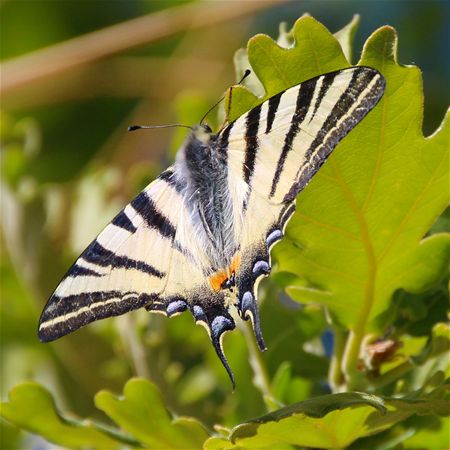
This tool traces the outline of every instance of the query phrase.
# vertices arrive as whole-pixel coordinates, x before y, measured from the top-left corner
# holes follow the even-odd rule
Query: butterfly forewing
[[[272,203],[286,202],[294,199],[320,167],[341,139],[364,118],[380,99],[384,91],[385,80],[376,70],[365,67],[355,67],[327,74],[308,80],[277,95],[247,113],[230,126],[228,142],[228,155],[229,165],[234,174],[239,174],[250,186],[253,191],[257,191]]]
[[[245,189],[229,189],[240,192],[235,199],[237,214],[242,218],[240,242],[241,265],[236,277],[238,289],[238,306],[244,318],[250,318],[253,322],[256,336],[262,349],[264,344],[259,326],[256,298],[258,281],[270,271],[270,248],[283,237],[284,229],[295,210],[296,197],[326,160],[341,139],[364,118],[367,113],[376,105],[384,92],[385,85],[384,78],[376,70],[365,67],[356,67],[326,74],[304,82],[278,94],[250,111],[224,130],[228,137],[229,184],[245,181]]]
[[[176,203],[178,195],[175,189],[163,179],[159,179],[152,183],[116,216],[80,256],[68,272],[49,300],[40,319],[39,336],[42,341],[50,341],[71,332],[92,321],[111,316],[119,315],[152,302],[164,290],[171,262],[172,246],[176,230],[177,218],[177,210],[172,206]]]

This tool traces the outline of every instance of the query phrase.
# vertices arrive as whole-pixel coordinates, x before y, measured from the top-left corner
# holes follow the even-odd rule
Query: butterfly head
[[[199,142],[207,146],[210,142],[215,136],[215,135],[209,125],[205,124],[199,124],[201,125],[196,125],[192,127],[192,131],[190,135],[190,138]]]
[[[192,176],[196,174],[200,176],[202,172],[200,171],[211,163],[211,150],[217,135],[213,133],[210,127],[205,124],[193,126],[186,140],[177,155],[177,162],[181,173],[185,174],[187,178],[192,178]]]

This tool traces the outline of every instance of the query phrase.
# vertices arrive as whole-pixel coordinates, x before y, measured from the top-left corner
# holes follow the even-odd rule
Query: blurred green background
[[[170,162],[184,132],[169,130],[126,133],[128,124],[195,123],[235,80],[232,54],[259,31],[277,37],[279,22],[286,21],[289,26],[306,11],[335,32],[349,22],[354,14],[361,14],[361,23],[355,41],[354,62],[366,37],[384,23],[395,27],[399,35],[399,62],[418,65],[423,71],[425,96],[424,134],[431,134],[441,121],[448,102],[449,5],[448,1],[387,1],[193,2],[125,0],[44,1],[4,0],[0,2],[2,75],[1,84],[1,394],[4,399],[10,387],[26,379],[37,379],[56,395],[60,405],[83,416],[100,414],[92,404],[92,395],[103,387],[119,391],[127,379],[136,374],[148,377],[159,385],[168,404],[180,413],[194,415],[210,426],[219,421],[229,425],[262,413],[262,400],[253,383],[244,334],[237,332],[225,339],[225,350],[239,380],[236,394],[230,397],[227,377],[216,357],[203,329],[195,327],[188,313],[170,320],[138,311],[119,318],[96,323],[52,344],[40,344],[36,335],[38,317],[47,299],[70,264],[114,214]],[[321,312],[310,306],[303,316],[294,315],[278,301],[263,303],[262,320],[270,350],[264,356],[272,378],[292,369],[297,378],[289,396],[301,400],[315,393],[328,392],[325,383],[328,361],[322,349],[325,325]],[[91,36],[88,43],[79,40],[39,55],[39,50],[115,24],[122,24],[120,33],[110,33],[108,38]],[[36,445],[2,423],[4,449]],[[150,37],[141,39],[141,45],[129,48],[126,43],[140,32],[133,18],[146,18]],[[289,368],[289,343],[304,348],[301,366]],[[286,323],[284,336],[273,323]],[[263,287],[277,296],[270,281]],[[164,14],[151,16],[169,7]]]

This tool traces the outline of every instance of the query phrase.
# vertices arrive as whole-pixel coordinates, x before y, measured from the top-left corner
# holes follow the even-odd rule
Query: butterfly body
[[[376,105],[384,92],[384,79],[376,70],[365,67],[355,67],[322,75],[281,92],[245,114],[215,135],[207,125],[195,126],[178,152],[175,162],[118,214],[81,255],[66,275],[48,302],[40,318],[39,337],[44,341],[56,339],[92,321],[124,313],[140,307],[170,316],[189,310],[196,321],[207,329],[216,352],[233,380],[233,375],[224,355],[221,341],[224,333],[236,327],[230,309],[235,308],[242,319],[251,321],[260,350],[266,349],[261,330],[257,300],[258,283],[271,271],[270,250],[283,236],[285,228],[296,208],[296,198],[325,161],[339,141]]]
[[[195,127],[178,153],[174,169],[176,178],[181,181],[184,200],[185,204],[189,205],[189,211],[197,238],[201,242],[207,257],[203,269],[207,273],[212,273],[228,267],[239,245],[238,236],[234,229],[235,224],[228,219],[234,216],[234,209],[233,200],[228,186],[227,173],[228,173],[226,151],[222,146],[218,135],[213,133],[207,125],[200,125]]]

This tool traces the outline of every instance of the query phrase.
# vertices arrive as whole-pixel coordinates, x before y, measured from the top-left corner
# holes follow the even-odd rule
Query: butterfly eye
[[[202,125],[205,131],[205,132],[210,133],[212,133],[212,130],[210,126],[206,124],[204,124]]]
[[[231,287],[231,283],[230,279],[226,278],[221,284],[221,289],[230,289]]]

